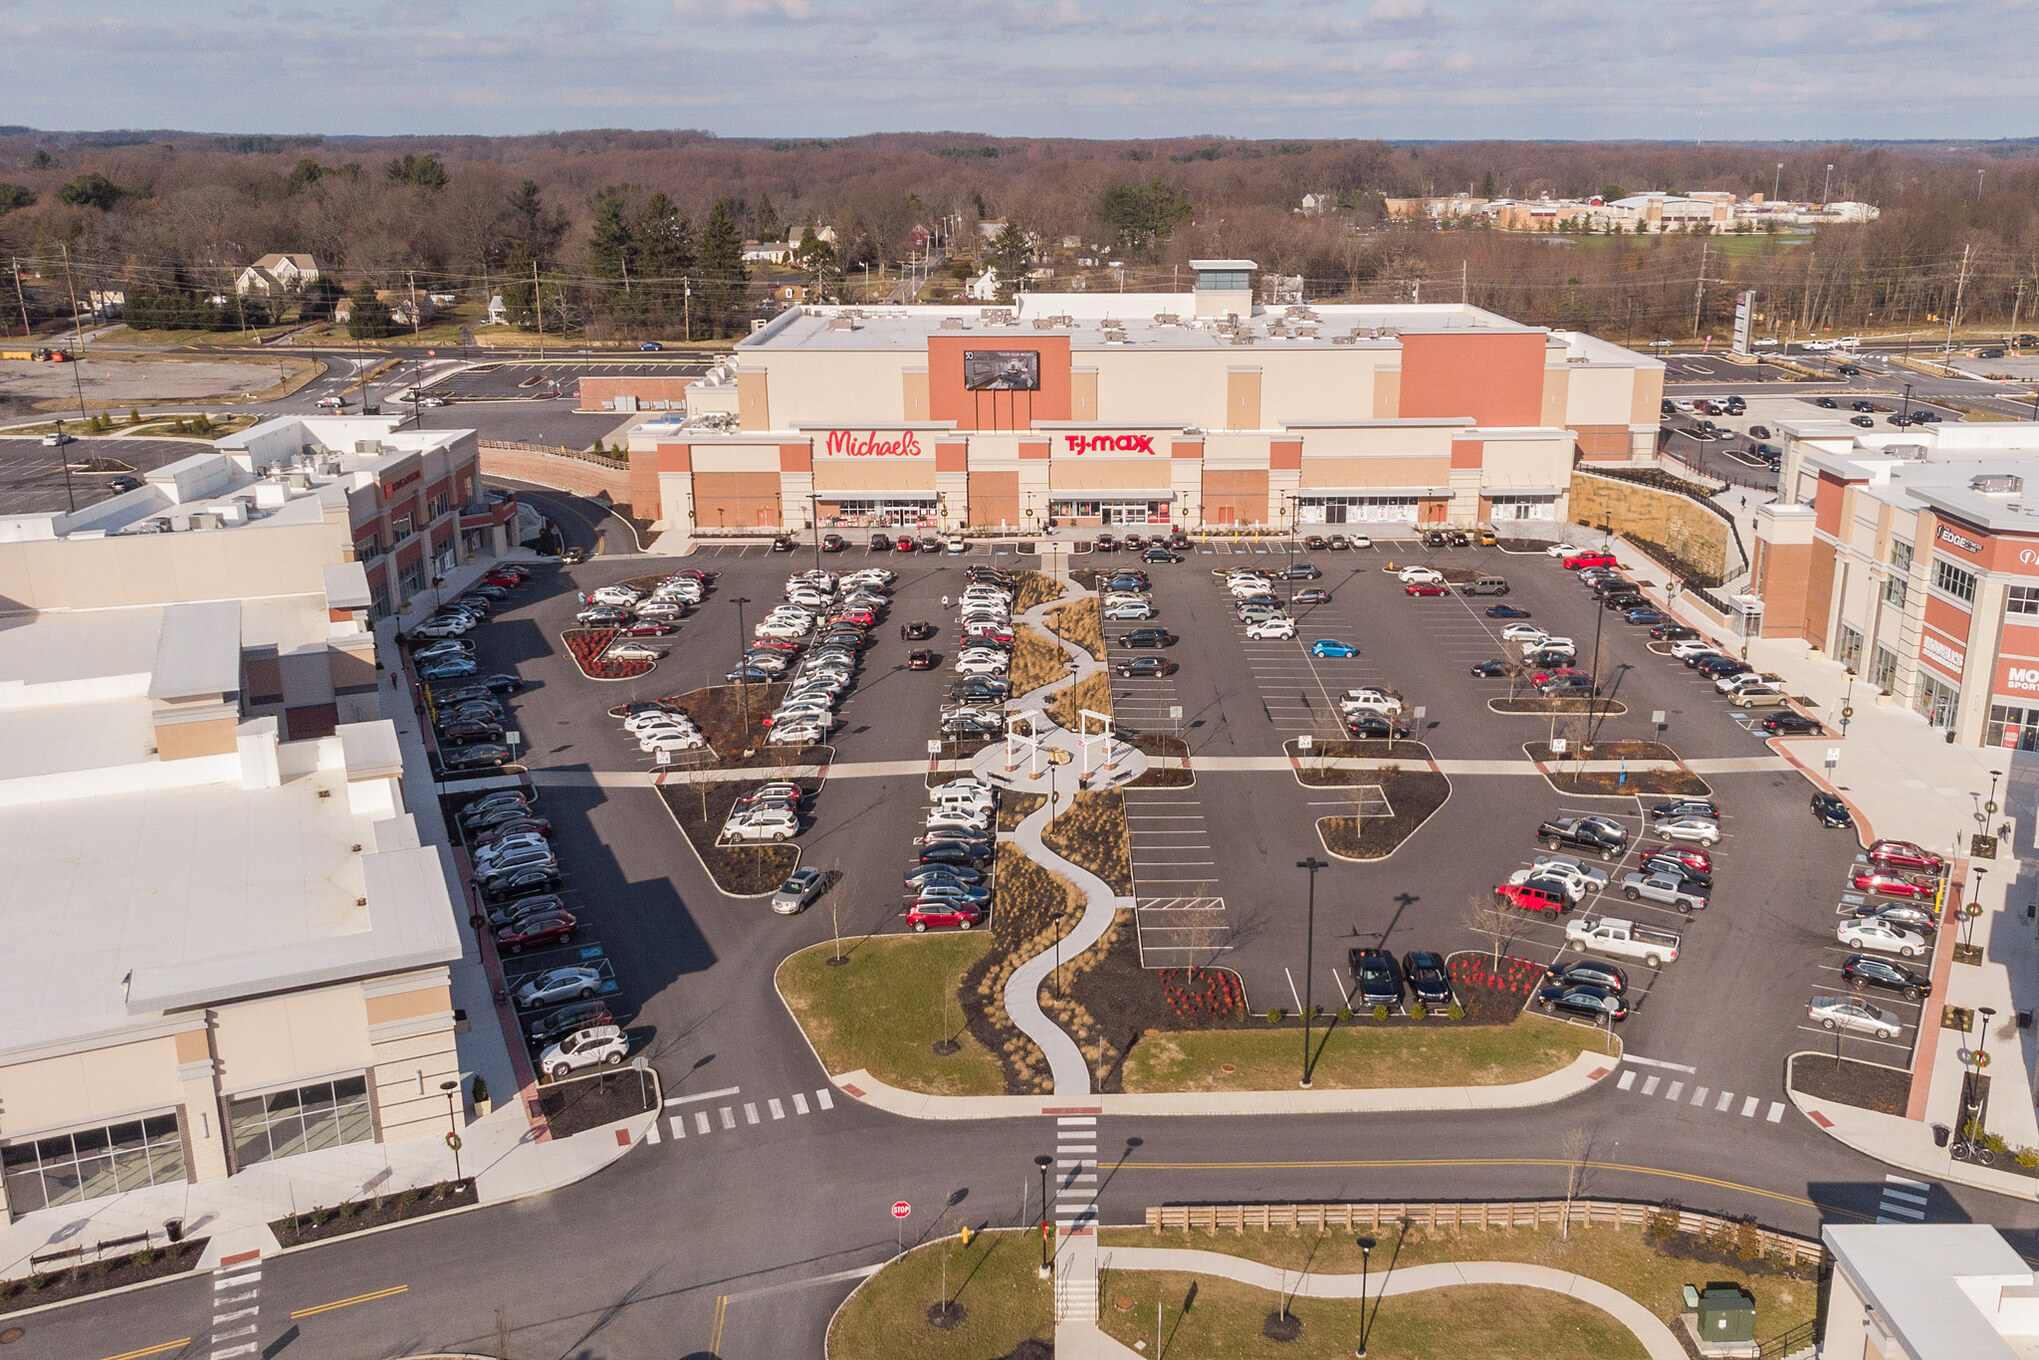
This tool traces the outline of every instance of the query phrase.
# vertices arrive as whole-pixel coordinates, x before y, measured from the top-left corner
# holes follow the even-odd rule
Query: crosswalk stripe
[[[1734,1093],[1723,1090],[1715,1107],[1716,1112],[1726,1112],[1732,1104]]]
[[[796,1114],[804,1116],[810,1112],[804,1093],[796,1093],[791,1096]]]
[[[1887,1184],[1905,1187],[1921,1193],[1929,1193],[1933,1187],[1931,1183],[1903,1177],[1888,1173],[1885,1178]]]
[[[1773,1101],[1766,1115],[1766,1122],[1775,1123],[1780,1123],[1786,1108],[1783,1102]]]
[[[1885,1200],[1898,1200],[1922,1207],[1926,1206],[1929,1202],[1928,1196],[1901,1190],[1888,1185],[1882,1195]]]
[[[705,1135],[711,1132],[711,1123],[708,1113],[704,1111],[695,1111],[697,1133]]]
[[[1618,1089],[1625,1091],[1630,1090],[1634,1084],[1636,1073],[1632,1070],[1624,1070],[1617,1084]]]
[[[1679,1100],[1684,1089],[1684,1083],[1680,1081],[1673,1081],[1667,1090],[1665,1097],[1667,1101],[1675,1101]]]
[[[210,1354],[211,1360],[231,1360],[231,1358],[256,1352],[258,1348],[258,1343],[250,1342],[238,1346],[222,1349],[214,1349]]]
[[[243,1318],[257,1316],[260,1311],[259,1305],[223,1313],[216,1313],[213,1319],[215,1327],[222,1323],[233,1321]]]
[[[778,1098],[768,1098],[767,1104],[772,1120],[783,1120],[785,1116],[784,1106]]]
[[[829,1110],[833,1108],[833,1101],[828,1088],[821,1088],[816,1091],[817,1103],[822,1110]]]
[[[721,1123],[723,1130],[732,1130],[736,1127],[733,1107],[725,1106],[720,1108],[719,1113]]]
[[[259,1282],[262,1277],[260,1269],[228,1276],[215,1276],[213,1286],[216,1291]]]
[[[1878,1206],[1880,1214],[1894,1214],[1913,1221],[1922,1221],[1925,1216],[1924,1211],[1886,1201]]]
[[[1095,1116],[1057,1116],[1057,1123],[1061,1126],[1089,1126],[1094,1127],[1098,1121]]]
[[[1742,1117],[1752,1117],[1754,1113],[1761,1103],[1760,1096],[1748,1096],[1741,1111]]]
[[[253,1334],[259,1329],[256,1323],[250,1323],[245,1326],[226,1331],[214,1330],[214,1340],[228,1340],[239,1337]]]
[[[1652,1075],[1645,1080],[1641,1090],[1642,1095],[1649,1096],[1654,1094],[1661,1082],[1659,1077]]]
[[[684,1117],[675,1115],[671,1118],[669,1122],[672,1137],[677,1140],[687,1137],[684,1124]]]
[[[762,1122],[755,1102],[746,1102],[743,1107],[746,1124],[754,1126]]]
[[[1704,1106],[1710,1093],[1710,1088],[1702,1086],[1695,1091],[1691,1102],[1692,1106]]]
[[[657,1122],[653,1121],[644,1135],[644,1143],[649,1144],[657,1144],[662,1141]]]

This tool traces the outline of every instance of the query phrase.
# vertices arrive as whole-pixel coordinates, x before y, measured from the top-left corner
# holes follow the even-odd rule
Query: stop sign
[[[909,1202],[903,1201],[894,1202],[891,1208],[892,1216],[898,1219],[903,1219],[910,1215],[911,1209]]]

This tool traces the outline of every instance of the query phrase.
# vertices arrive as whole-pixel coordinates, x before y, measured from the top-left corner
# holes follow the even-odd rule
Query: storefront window
[[[1887,646],[1879,645],[1874,651],[1874,662],[1870,675],[1870,681],[1881,691],[1890,691],[1894,689],[1898,660],[1897,653]]]
[[[1973,574],[1944,559],[1936,558],[1934,562],[1934,587],[1964,602],[1972,603],[1975,597],[1977,577]]]
[[[184,1152],[176,1114],[168,1113],[97,1128],[41,1138],[0,1148],[0,1174],[4,1174],[6,1206],[17,1214],[186,1178]]]
[[[229,1101],[229,1118],[237,1170],[259,1162],[340,1145],[371,1141],[374,1133],[364,1077],[350,1077],[249,1097],[239,1097]]]
[[[916,527],[934,524],[937,507],[935,498],[931,495],[924,500],[895,497],[850,499],[837,502],[831,514],[823,503],[824,526],[837,528]]]
[[[1836,657],[1848,669],[1858,669],[1860,664],[1864,640],[1860,631],[1843,623],[1840,628]]]
[[[2027,586],[2013,586],[2008,589],[2006,608],[2007,613],[2025,615],[2039,615],[2039,587]]]
[[[1984,738],[1984,745],[2029,752],[2039,750],[2039,710],[2005,705],[1992,705]]]
[[[1525,520],[1551,520],[1555,518],[1556,496],[1496,495],[1491,498],[1491,515],[1494,522]]]
[[[1297,523],[1311,524],[1401,520],[1414,522],[1418,515],[1418,497],[1402,495],[1361,496],[1300,496],[1297,501]]]
[[[1885,601],[1901,608],[1906,602],[1908,591],[1908,579],[1913,560],[1913,546],[1901,540],[1893,540],[1890,549],[1890,574],[1884,583],[1883,596]]]
[[[399,583],[405,598],[410,598],[424,589],[426,578],[426,562],[421,557],[401,569],[399,576]]]
[[[1929,672],[1922,669],[1917,672],[1917,687],[1913,703],[1914,709],[1927,719],[1929,726],[1937,728],[1949,728],[1954,724],[1959,695],[1957,688],[1939,680]]]

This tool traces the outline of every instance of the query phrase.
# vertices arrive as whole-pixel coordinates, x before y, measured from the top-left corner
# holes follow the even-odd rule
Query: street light
[[[1374,1238],[1362,1236],[1356,1239],[1356,1244],[1362,1252],[1362,1285],[1360,1331],[1360,1337],[1356,1355],[1361,1358],[1367,1356],[1367,1345],[1368,1320],[1366,1303],[1368,1294],[1368,1286],[1367,1282],[1371,1251],[1377,1244]]]
[[[1845,738],[1848,726],[1852,716],[1852,686],[1856,678],[1856,672],[1851,667],[1845,671],[1847,685],[1840,717],[1841,735]]]
[[[462,1179],[459,1156],[460,1152],[460,1141],[455,1111],[455,1099],[460,1087],[459,1079],[450,1079],[441,1083],[439,1089],[446,1094],[449,1114],[449,1132],[446,1140],[454,1159],[456,1184]]]
[[[1996,1008],[1986,1006],[1977,1008],[1977,1013],[1981,1020],[1981,1042],[1973,1061],[1973,1075],[1980,1076],[1988,1067],[1987,1044],[1990,1023],[1996,1013]],[[1981,1143],[1985,1131],[1983,1102],[1981,1092],[1975,1091],[1973,1129],[1969,1136],[1970,1142]]]
[[[1996,799],[1997,784],[2002,775],[2001,771],[1991,770],[1992,782],[1989,798],[1984,805],[1985,825],[1984,830],[1987,835],[1989,821],[1993,820],[1998,810]]]
[[[1306,1089],[1312,1085],[1310,1039],[1312,1011],[1312,984],[1314,973],[1314,884],[1317,871],[1330,865],[1326,862],[1311,856],[1295,865],[1308,873],[1305,990],[1303,1014],[1304,1023],[1301,1073],[1299,1085]]]
[[[1054,1159],[1047,1154],[1036,1155],[1034,1160],[1040,1174],[1042,1199],[1040,1225],[1042,1256],[1039,1271],[1041,1278],[1047,1278],[1052,1274],[1049,1250],[1048,1175]]]
[[[1066,910],[1057,910],[1050,914],[1051,928],[1056,928],[1057,932],[1054,943],[1054,976],[1059,979],[1060,959],[1060,948],[1062,941],[1062,933],[1059,929],[1059,923],[1065,919],[1068,914]]]
[[[738,613],[740,655],[737,669],[742,719],[741,739],[746,750],[749,746],[748,708],[747,703],[748,644],[744,624],[744,606],[751,602],[748,597],[737,596],[732,601]]]
[[[70,513],[75,514],[77,509],[71,476],[69,458],[65,451],[66,446],[62,419],[56,419],[55,424],[55,431],[57,438],[58,455],[63,472]]]

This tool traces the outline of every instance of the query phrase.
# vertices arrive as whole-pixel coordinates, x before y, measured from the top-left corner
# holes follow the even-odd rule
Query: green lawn
[[[1030,1339],[1053,1341],[1051,1284],[1038,1278],[1039,1238],[1032,1230],[1004,1230],[979,1234],[967,1248],[952,1238],[930,1243],[896,1259],[860,1287],[832,1320],[826,1352],[834,1360],[996,1360]],[[962,1306],[962,1321],[947,1330],[929,1324],[930,1311],[943,1300],[944,1260],[949,1301]]]
[[[1529,1080],[1562,1069],[1587,1048],[1600,1051],[1594,1032],[1540,1016],[1525,1015],[1506,1025],[1473,1025],[1443,1020],[1417,1025],[1377,1025],[1365,1019],[1333,1025],[1327,1037],[1313,1037],[1313,1085],[1320,1088],[1365,1089],[1507,1084]],[[1124,1088],[1129,1092],[1292,1090],[1298,1082],[1302,1041],[1298,1025],[1175,1033],[1145,1037],[1135,1047],[1125,1067]]]
[[[870,937],[843,942],[850,962],[837,968],[827,965],[835,946],[827,942],[792,955],[778,968],[778,986],[826,1068],[835,1075],[863,1068],[882,1082],[904,1089],[947,1096],[1004,1094],[1004,1077],[994,1056],[967,1032],[955,995],[958,978],[993,945],[987,931],[909,936]],[[960,1047],[953,1053],[937,1054],[932,1045],[952,1037]]]
[[[1167,1272],[1125,1272],[1109,1276],[1099,1309],[1102,1328],[1126,1347],[1143,1340],[1145,1356],[1205,1360],[1333,1360],[1353,1355],[1360,1330],[1360,1301],[1297,1298],[1287,1308],[1303,1329],[1295,1339],[1279,1343],[1262,1335],[1263,1320],[1281,1304],[1276,1293],[1222,1278]],[[1369,1327],[1367,1354],[1380,1360],[1562,1360],[1627,1360],[1648,1355],[1639,1341],[1615,1319],[1591,1305],[1550,1291],[1494,1286],[1457,1286],[1383,1300]],[[1160,1308],[1159,1346],[1156,1339],[1157,1304]]]
[[[1575,1226],[1566,1242],[1552,1228],[1438,1229],[1411,1228],[1398,1244],[1396,1229],[1385,1226],[1373,1233],[1378,1242],[1370,1257],[1373,1270],[1450,1261],[1504,1261],[1537,1264],[1598,1280],[1632,1297],[1673,1327],[1682,1309],[1681,1286],[1687,1283],[1730,1282],[1749,1288],[1758,1303],[1757,1337],[1772,1338],[1813,1318],[1817,1304],[1816,1282],[1775,1273],[1757,1274],[1717,1262],[1679,1259],[1653,1246],[1639,1227]],[[1100,1233],[1101,1255],[1115,1246],[1168,1247],[1219,1251],[1285,1268],[1329,1274],[1357,1273],[1362,1267],[1355,1234],[1252,1230],[1242,1233],[1157,1232],[1142,1228],[1105,1228]],[[1109,1298],[1138,1277],[1129,1271],[1108,1283],[1105,1312],[1110,1312]],[[1551,1193],[1562,1193],[1563,1168],[1552,1169]],[[1153,1301],[1146,1303],[1150,1343]],[[1381,1321],[1400,1304],[1390,1299]],[[1473,1348],[1464,1354],[1486,1354]]]

